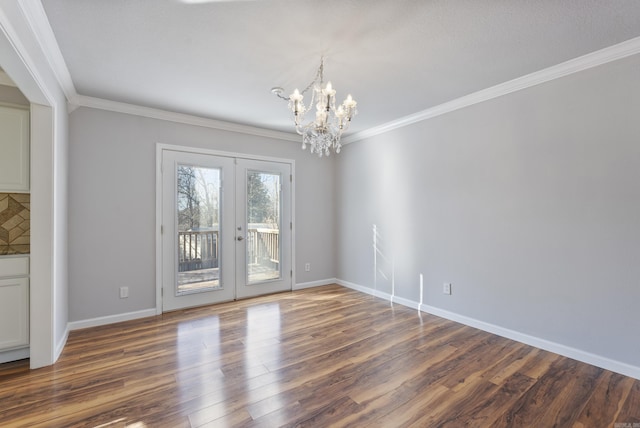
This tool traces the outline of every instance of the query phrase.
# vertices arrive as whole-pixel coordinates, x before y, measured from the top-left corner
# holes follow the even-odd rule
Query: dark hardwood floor
[[[169,313],[161,316],[72,332],[57,364],[30,372],[27,360],[0,365],[0,427],[201,427],[245,426],[250,427],[305,426],[393,427],[406,426],[429,427],[613,427],[626,428],[640,427],[640,381],[433,316],[393,304],[336,285]]]

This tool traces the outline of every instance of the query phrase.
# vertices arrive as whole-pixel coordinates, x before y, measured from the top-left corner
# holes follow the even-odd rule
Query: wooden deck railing
[[[266,262],[275,263],[279,263],[280,254],[279,239],[279,229],[274,229],[257,228],[248,230],[247,243],[248,264],[263,264]]]
[[[219,236],[218,231],[185,231],[183,232],[178,232],[179,258],[179,272],[201,269],[212,268],[218,267],[218,256]]]
[[[218,267],[219,249],[219,231],[184,231],[178,233],[179,257],[179,272]],[[278,264],[280,256],[279,235],[279,229],[249,228],[246,238],[248,264],[258,264],[273,263]]]

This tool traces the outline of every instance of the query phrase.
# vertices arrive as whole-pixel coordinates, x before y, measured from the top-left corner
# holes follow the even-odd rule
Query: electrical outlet
[[[451,287],[451,283],[444,283],[443,286],[443,294],[451,295],[452,294]]]
[[[129,291],[128,287],[120,287],[119,292],[120,290],[120,297],[121,299],[130,297],[129,296]]]
[[[308,272],[311,270],[311,264],[309,263],[305,263],[305,271]]]

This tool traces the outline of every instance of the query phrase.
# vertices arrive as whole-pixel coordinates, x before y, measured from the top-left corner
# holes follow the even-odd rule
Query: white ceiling
[[[358,102],[358,113],[350,131],[363,131],[472,93],[630,39],[640,36],[640,0],[629,0],[309,0],[197,1],[177,0],[41,0],[77,94],[281,131],[293,131],[286,103],[269,92],[273,86],[283,86],[287,95],[296,87],[301,89],[312,80],[321,56],[325,55],[325,80],[331,80],[340,102],[350,92]]]

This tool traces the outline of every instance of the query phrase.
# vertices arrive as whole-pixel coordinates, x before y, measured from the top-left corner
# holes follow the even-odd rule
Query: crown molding
[[[33,58],[29,53],[19,33],[14,26],[10,17],[0,8],[0,31],[4,34],[21,62],[25,68],[26,73],[31,77],[36,92],[30,91],[31,95],[30,101],[49,106],[55,106],[55,98],[52,94],[43,77],[39,71]],[[18,88],[19,81],[16,85]],[[24,93],[24,89],[20,89]],[[15,15],[13,20],[15,22]]]
[[[298,142],[300,137],[295,134],[224,121],[185,114],[131,104],[102,99],[100,98],[78,95],[72,105],[98,109],[162,120],[208,128],[240,133],[257,136],[282,140]]]
[[[19,4],[24,16],[41,48],[67,100],[71,103],[77,97],[77,93],[67,66],[45,12],[41,2],[30,0],[20,0]]]
[[[68,113],[73,112],[77,107],[82,106],[158,119],[180,123],[276,139],[299,142],[299,138],[296,134],[205,118],[119,102],[81,95],[77,93],[67,66],[45,12],[41,2],[30,0],[19,0],[20,7],[32,31],[41,47],[52,70],[68,102]]]
[[[422,121],[427,120],[460,109],[553,80],[633,55],[640,53],[640,36],[623,42],[573,59],[521,77],[496,85],[413,114],[386,123],[351,135],[343,139],[343,145],[369,138]]]
[[[77,93],[69,72],[50,25],[40,1],[20,0],[20,6],[48,61],[68,101],[70,112],[81,106],[89,107],[204,127],[248,134],[252,135],[298,142],[300,138],[297,134],[195,116],[81,95]],[[547,68],[473,93],[365,130],[345,136],[342,140],[344,145],[376,136],[400,128],[521,90],[633,55],[640,53],[640,36],[620,43],[564,62]]]

